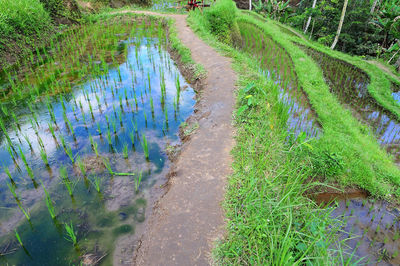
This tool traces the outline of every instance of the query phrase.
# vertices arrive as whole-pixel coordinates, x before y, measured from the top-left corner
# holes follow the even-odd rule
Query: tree
[[[344,20],[348,3],[348,0],[345,0],[342,11],[340,20],[337,31],[334,41],[332,44],[332,46],[330,48],[333,50],[335,47],[338,41],[340,35]]]
[[[310,17],[309,15],[304,31],[304,33],[305,35],[307,31],[311,21],[312,16],[310,13]],[[317,0],[313,0],[312,9],[314,9],[316,5]]]

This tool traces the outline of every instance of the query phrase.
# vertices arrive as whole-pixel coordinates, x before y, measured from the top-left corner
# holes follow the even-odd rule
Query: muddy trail
[[[211,263],[211,250],[215,241],[224,235],[224,214],[221,206],[227,177],[231,172],[232,159],[230,153],[234,143],[233,137],[232,114],[234,107],[234,92],[236,76],[231,67],[230,60],[220,55],[198,38],[188,26],[186,20],[186,15],[163,15],[152,12],[144,12],[124,11],[152,15],[160,15],[175,19],[178,36],[183,44],[190,49],[195,62],[203,65],[207,72],[207,78],[202,82],[200,95],[194,114],[188,122],[190,128],[198,128],[182,146],[180,153],[172,168],[165,193],[155,206],[147,227],[138,244],[134,263],[138,265],[205,265]]]

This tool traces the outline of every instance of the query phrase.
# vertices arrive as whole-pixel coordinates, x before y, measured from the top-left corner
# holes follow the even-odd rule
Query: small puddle
[[[350,110],[355,117],[371,127],[380,144],[391,154],[393,155],[397,164],[400,164],[400,123],[392,113],[381,107],[369,93],[367,88],[370,81],[368,75],[358,68],[348,63],[332,57],[307,47],[297,44],[302,49],[315,60],[317,64],[321,67],[324,76],[330,88],[331,92],[335,94],[343,105]]]
[[[255,26],[239,21],[238,23],[241,35],[241,40],[235,40],[235,46],[244,51],[247,52],[260,61],[260,72],[264,75],[271,78],[279,86],[280,92],[280,99],[288,108],[288,119],[287,124],[289,132],[296,137],[301,133],[304,132],[308,138],[317,138],[322,133],[322,129],[316,119],[316,115],[313,111],[306,96],[298,85],[297,79],[291,59],[284,49],[271,39],[267,37],[264,33]]]
[[[398,208],[382,200],[369,199],[364,191],[355,191],[348,193],[321,193],[314,196],[315,201],[320,204],[326,204],[331,203],[330,206],[334,208],[330,216],[343,222],[339,235],[339,239],[344,241],[345,246],[342,246],[346,258],[352,256],[352,261],[359,261],[360,264],[375,265],[400,265],[400,258],[399,254],[400,250],[400,212]]]
[[[169,161],[164,149],[169,144],[179,144],[178,128],[192,113],[195,93],[179,71],[166,50],[167,36],[164,29],[150,21],[135,22],[131,20],[112,23],[101,23],[80,28],[68,37],[67,52],[59,54],[33,69],[21,83],[15,83],[12,88],[14,95],[6,95],[7,102],[3,100],[0,113],[2,123],[0,150],[1,165],[0,180],[0,262],[4,265],[108,265],[131,264],[136,242],[135,233],[140,233],[153,202],[157,197],[156,189],[166,182],[166,176],[169,170]],[[28,96],[16,89],[27,86],[33,90]],[[51,217],[49,204],[54,207],[55,218]],[[24,247],[18,242],[14,229],[19,235]],[[73,228],[74,235],[68,234],[68,227]],[[23,209],[30,217],[30,221],[24,216]],[[49,81],[45,87],[45,76]],[[41,185],[47,189],[48,197]]]

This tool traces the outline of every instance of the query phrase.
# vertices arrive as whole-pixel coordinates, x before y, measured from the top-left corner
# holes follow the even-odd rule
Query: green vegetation
[[[14,56],[19,53],[25,53],[36,46],[44,45],[54,31],[50,16],[48,14],[39,0],[0,0],[0,70],[11,63],[15,62]]]
[[[0,209],[1,223],[13,217],[26,219],[13,226],[23,233],[25,249],[2,255],[7,256],[7,263],[20,264],[39,256],[44,251],[53,250],[46,259],[52,263],[63,255],[71,264],[82,261],[80,249],[90,252],[95,248],[98,254],[112,254],[116,238],[125,233],[134,233],[134,223],[144,221],[147,192],[151,189],[164,166],[166,157],[160,145],[164,139],[174,135],[180,123],[191,113],[194,93],[182,77],[166,49],[181,62],[186,72],[197,78],[204,74],[204,69],[193,64],[189,50],[180,43],[172,20],[150,18],[134,15],[101,14],[92,16],[87,25],[72,27],[45,50],[38,48],[38,56],[34,53],[27,57],[16,71],[9,69],[5,72],[5,89],[0,92],[2,152],[5,156],[1,170],[5,179],[0,185],[7,198]],[[117,210],[109,211],[106,202],[123,192],[118,189],[114,192],[114,180],[136,191],[116,201]],[[99,228],[96,222],[109,214],[113,217],[111,227]],[[153,81],[163,77],[164,106],[160,107],[160,88]],[[0,246],[7,245],[9,238],[16,242],[14,234],[1,236]],[[164,120],[156,121],[160,114],[168,120],[170,128],[164,128]],[[129,213],[122,207],[117,207],[121,203],[135,210]],[[186,106],[174,100],[180,95],[182,103],[191,103]],[[136,173],[116,172],[129,168]],[[64,238],[73,243],[75,248],[65,244]],[[151,117],[149,99],[154,99]],[[35,249],[36,240],[40,239],[40,249]],[[148,156],[143,156],[141,141]],[[105,264],[112,260],[112,256],[107,256]],[[139,86],[144,80],[152,83]],[[107,144],[106,135],[107,131],[110,138]],[[136,104],[132,99],[137,94]],[[180,91],[181,83],[185,90]],[[129,215],[135,216],[126,221]],[[121,157],[127,158],[121,163]],[[42,184],[38,189],[37,183]]]
[[[233,66],[238,74],[237,109],[234,114],[236,133],[236,145],[233,151],[233,173],[229,180],[224,206],[228,220],[227,235],[215,250],[215,262],[224,265],[258,264],[263,265],[318,265],[358,263],[342,247],[347,239],[337,239],[345,221],[331,217],[332,208],[319,206],[311,198],[311,194],[329,189],[338,191],[350,187],[358,187],[367,190],[374,197],[396,202],[400,194],[400,171],[388,154],[379,145],[370,128],[362,124],[339,102],[326,83],[321,68],[298,45],[303,45],[355,66],[370,78],[368,90],[377,102],[400,119],[400,106],[389,93],[392,83],[400,84],[394,77],[359,57],[347,55],[323,46],[331,43],[335,37],[333,24],[338,22],[340,1],[329,3],[322,1],[314,11],[303,7],[311,2],[303,0],[297,10],[290,10],[288,3],[273,1],[254,3],[257,11],[278,21],[268,20],[253,12],[239,12],[231,0],[219,0],[208,9],[189,13],[189,24],[208,43],[233,59]],[[84,16],[85,29],[73,28],[63,33],[59,41],[48,43],[60,18],[78,21],[78,15],[64,9],[66,0],[36,0],[27,8],[26,1],[18,0],[14,6],[8,4],[9,0],[0,0],[0,11],[7,10],[7,16],[0,14],[0,43],[20,42],[19,46],[35,49],[19,66],[26,70],[16,74],[9,68],[4,74],[11,90],[1,95],[8,104],[17,106],[17,100],[26,100],[30,118],[22,118],[3,103],[0,110],[10,119],[0,120],[5,146],[17,169],[23,166],[35,186],[39,173],[29,155],[22,147],[26,147],[17,134],[20,144],[15,145],[15,136],[6,132],[10,126],[19,133],[26,119],[36,135],[39,146],[37,156],[42,159],[50,176],[54,153],[59,150],[68,161],[68,167],[59,167],[59,180],[67,191],[75,211],[77,201],[92,202],[101,206],[107,192],[108,178],[114,182],[121,176],[136,176],[129,181],[137,196],[141,196],[140,190],[146,191],[149,173],[140,171],[133,173],[116,172],[120,166],[114,159],[124,157],[123,163],[128,163],[135,158],[135,143],[140,142],[147,165],[154,162],[158,146],[147,130],[154,126],[155,114],[161,105],[162,132],[167,132],[176,118],[181,96],[181,81],[178,73],[173,73],[175,87],[170,92],[165,77],[170,69],[170,61],[159,68],[159,86],[152,84],[150,72],[138,54],[138,46],[159,49],[160,57],[164,57],[162,49],[153,43],[142,43],[143,36],[152,37],[157,35],[185,71],[189,71],[194,81],[205,76],[205,69],[193,61],[189,49],[181,44],[172,19],[145,19],[140,15],[118,15],[105,11],[99,14]],[[392,57],[396,61],[396,20],[388,28],[371,31],[368,24],[360,39],[376,35],[372,43],[362,44],[351,36],[361,28],[355,23],[345,24],[337,47],[341,50],[382,58]],[[134,232],[134,225],[117,222],[124,221],[131,213],[139,223],[144,220],[144,211],[134,204],[129,214],[122,208],[112,213],[105,214],[98,220],[89,212],[81,217],[95,220],[89,232],[104,233],[99,228],[108,228],[112,240],[123,234]],[[55,224],[66,215],[71,223],[60,223],[58,232],[66,231],[64,238],[76,247],[87,240],[85,228],[81,229],[62,205],[55,210],[50,194],[42,183],[47,210]],[[294,107],[283,99],[284,92],[293,98],[296,105],[310,106],[313,130],[311,135],[299,125],[290,126],[290,109]],[[316,19],[312,36],[319,44],[309,40],[301,33],[276,21],[287,22],[299,27],[310,14]],[[14,180],[8,167],[3,166],[10,182],[6,186],[30,224],[30,214],[22,205],[16,192],[23,189],[18,179]],[[351,3],[349,17],[366,23],[379,14],[365,15],[366,6],[356,9],[361,2]],[[42,117],[36,116],[34,103],[43,99],[49,120],[44,129]],[[136,62],[127,61],[126,40],[136,38]],[[55,151],[48,148],[41,138],[46,127],[57,145]],[[180,125],[184,137],[192,134],[200,126],[197,122],[189,125],[185,122]],[[87,168],[79,154],[94,151],[93,168]],[[78,98],[75,93],[83,80],[96,79]],[[385,53],[372,52],[382,40],[382,35],[386,35]],[[120,86],[130,71],[133,91]],[[391,16],[391,12],[382,13],[388,1],[383,1],[378,8],[380,18]],[[31,138],[23,134],[26,143],[34,155],[36,146]],[[105,6],[116,6],[117,1],[107,0],[90,0]],[[97,161],[109,173],[98,177],[95,166]],[[28,11],[43,15],[27,21],[22,18]],[[177,93],[172,102],[174,109],[167,110],[169,92]],[[144,91],[134,88],[137,76],[144,81]],[[138,30],[137,23],[145,21],[147,32]],[[153,94],[159,88],[161,98],[153,103]],[[54,97],[61,105],[57,111],[49,97]],[[376,236],[385,229],[379,225],[372,230]],[[334,21],[325,28],[321,28],[322,21],[330,19]],[[116,78],[106,76],[111,68],[115,71]],[[118,140],[119,134],[124,131],[131,142],[124,137]],[[371,222],[375,221],[372,204],[368,213],[372,215]],[[84,139],[90,146],[82,147],[79,139]],[[144,108],[146,101],[150,101],[151,111]],[[98,192],[90,199],[91,187]],[[156,69],[151,55],[148,64]],[[112,96],[105,94],[105,87],[110,88]],[[22,247],[21,239],[15,229],[15,236]],[[82,178],[75,179],[75,171],[79,171]],[[18,10],[17,3],[25,13],[11,12]],[[107,30],[99,30],[99,24],[104,24]],[[76,185],[83,179],[86,187]],[[128,121],[124,119],[125,112],[131,116]],[[129,27],[131,33],[119,32]],[[47,42],[49,49],[40,49]],[[19,80],[18,74],[25,75]],[[347,200],[346,209],[351,205]],[[116,26],[126,24],[126,28]],[[117,2],[125,4],[132,1]],[[62,201],[55,197],[57,203]]]
[[[318,206],[307,198],[309,191],[324,191],[324,186],[333,186],[339,189],[349,186],[358,186],[367,190],[374,196],[395,200],[394,195],[399,196],[400,173],[393,161],[379,145],[369,128],[363,125],[346,110],[330,92],[320,69],[312,59],[293,42],[310,43],[299,38],[282,33],[282,27],[253,13],[243,12],[238,13],[236,19],[240,29],[246,27],[243,32],[253,37],[249,43],[245,43],[253,50],[249,53],[240,52],[233,47],[220,42],[220,38],[208,29],[208,12],[213,12],[211,7],[209,11],[191,13],[188,19],[191,26],[208,43],[234,59],[234,67],[240,75],[236,121],[237,133],[236,146],[233,152],[234,158],[234,174],[230,179],[225,204],[229,221],[228,228],[229,235],[219,246],[216,251],[216,259],[222,264],[273,264],[277,262],[292,264],[300,263],[327,264],[336,258],[343,258],[341,247],[329,249],[329,245],[335,246],[338,242],[334,233],[336,226],[328,229],[327,224],[336,224],[329,217],[329,210],[321,211]],[[288,118],[287,108],[279,98],[279,91],[276,85],[260,72],[260,60],[275,61],[269,58],[257,59],[258,51],[267,55],[271,48],[262,46],[262,41],[269,39],[274,43],[274,54],[279,49],[284,49],[288,56],[280,54],[278,58],[290,58],[278,61],[278,72],[296,73],[297,90],[303,90],[316,113],[316,117],[324,132],[316,139],[306,139],[301,133],[297,138],[286,141],[288,136],[286,122]],[[384,88],[379,89],[388,101],[389,80],[383,72],[363,61],[333,51],[335,56],[354,62],[371,76],[371,90],[385,84]],[[398,108],[392,100],[392,108]]]
[[[80,11],[77,4],[75,0],[40,0],[44,7],[49,13],[51,17],[55,20],[56,23],[61,22],[67,22],[71,21],[76,22],[80,19],[81,15]]]
[[[370,58],[374,58],[387,64],[395,65],[398,70],[400,70],[400,21],[397,19],[400,14],[400,2],[397,0],[372,0],[350,1],[346,0],[332,1],[303,0],[297,5],[291,5],[289,1],[282,2],[274,1],[263,2],[259,1],[254,2],[254,10],[264,16],[290,25],[296,28],[303,33],[308,38],[316,40],[318,43],[329,46],[338,50],[352,54]]]
[[[265,23],[245,14],[240,14],[237,18],[237,22],[253,26],[248,29],[253,29],[253,35],[261,38],[260,34],[264,34],[273,40],[287,52],[293,61],[294,70],[297,75],[298,84],[306,93],[311,105],[316,112],[318,120],[323,127],[324,132],[321,138],[310,142],[312,148],[304,149],[302,156],[311,163],[310,167],[316,169],[315,174],[325,171],[318,169],[321,165],[320,161],[315,159],[326,153],[341,157],[342,170],[338,169],[335,174],[322,179],[325,182],[338,183],[342,186],[357,185],[378,196],[389,198],[394,194],[399,192],[400,174],[398,169],[385,151],[381,149],[369,129],[362,125],[338,102],[335,96],[330,93],[329,88],[326,84],[320,69],[306,54],[283,35],[276,25],[269,23]],[[199,13],[193,13],[190,18],[196,30],[201,32],[208,39],[212,38],[208,33],[204,31],[206,22],[203,16]],[[232,56],[232,48],[216,44]],[[323,165],[328,166],[325,162]]]
[[[72,222],[70,222],[70,224],[65,223],[64,225],[66,233],[66,235],[65,239],[73,243],[73,244],[75,247],[77,243],[77,239],[76,234],[74,230]]]
[[[215,3],[211,9],[207,9],[204,15],[206,19],[207,24],[205,26],[208,30],[218,38],[218,40],[224,43],[231,44],[232,42],[232,37],[234,32],[237,31],[236,17],[237,9],[233,1],[225,0],[220,0]]]
[[[311,48],[329,55],[330,56],[349,63],[359,68],[360,70],[365,72],[370,78],[370,82],[368,86],[368,90],[372,97],[374,97],[380,105],[394,114],[400,119],[400,104],[395,100],[391,94],[391,83],[400,84],[400,79],[393,78],[392,76],[382,70],[377,66],[359,57],[332,50],[327,47],[315,42],[310,41],[304,38],[299,37],[298,35],[288,34],[286,38],[290,39],[292,42],[301,44]],[[256,16],[257,14],[250,12],[245,12],[248,14],[256,18],[261,21],[276,24],[282,32],[282,27],[291,33],[295,30],[276,21],[267,20]],[[285,30],[283,33],[287,33]]]

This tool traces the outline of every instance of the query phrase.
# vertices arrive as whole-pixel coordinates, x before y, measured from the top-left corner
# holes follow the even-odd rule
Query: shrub
[[[237,11],[236,4],[231,0],[219,0],[217,2],[204,12],[210,32],[217,37],[219,41],[229,44],[231,44],[233,38],[238,35],[238,26],[236,21]]]
[[[51,27],[51,23],[49,15],[38,0],[0,0],[0,39],[3,40],[8,37],[16,37],[32,35],[38,36],[43,32],[49,30]]]
[[[53,31],[53,26],[49,15],[39,0],[0,0],[0,70],[13,64],[26,54],[27,49],[33,48],[35,46],[42,46]]]
[[[67,23],[72,20],[76,20],[76,19],[80,18],[80,11],[77,4],[75,0],[40,0],[42,3],[45,9],[49,12],[51,17],[55,20],[56,23]],[[62,18],[62,20],[59,19]]]

